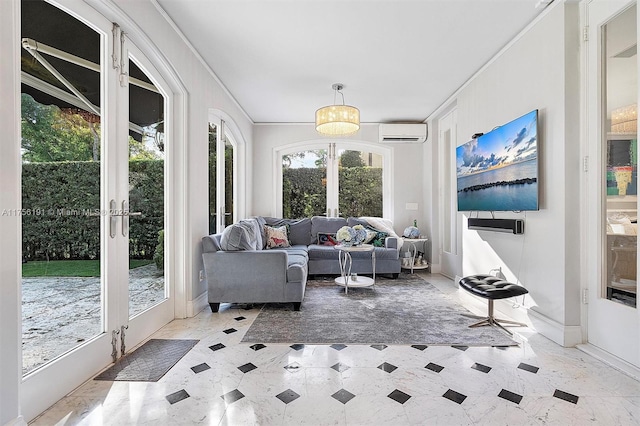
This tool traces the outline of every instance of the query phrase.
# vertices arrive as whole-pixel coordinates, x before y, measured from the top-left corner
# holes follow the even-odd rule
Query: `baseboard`
[[[580,325],[572,326],[566,326],[532,309],[528,309],[528,316],[533,326],[538,333],[548,338],[558,344],[564,347],[575,347],[583,342],[582,329]]]
[[[193,317],[196,315],[208,306],[208,292],[206,291],[199,296],[194,300],[187,302],[187,317]]]
[[[532,309],[526,309],[520,305],[514,306],[514,298],[494,301],[495,316],[499,318],[511,319],[526,324],[541,335],[564,347],[574,347],[582,342],[582,330],[580,326],[565,326],[555,321]],[[471,294],[465,291],[460,291],[460,300],[466,308],[476,312],[481,309],[480,315],[486,315],[487,305],[487,300]]]
[[[7,424],[6,422],[4,426],[27,426],[27,422],[25,421],[23,416],[18,416],[17,418],[10,420]]]
[[[634,365],[630,364],[599,348],[588,343],[575,346],[580,350],[607,364],[613,368],[635,379],[640,381],[640,369]]]

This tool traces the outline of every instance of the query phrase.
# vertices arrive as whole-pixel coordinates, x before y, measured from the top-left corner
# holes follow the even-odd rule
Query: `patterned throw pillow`
[[[378,233],[379,232],[369,228],[365,228],[366,234],[366,236],[364,242],[366,244],[370,244],[376,237]]]
[[[338,245],[339,243],[336,238],[336,234],[334,233],[320,233],[319,231],[318,236],[318,245],[333,246]]]
[[[385,240],[388,235],[387,233],[376,230],[371,228],[367,228],[367,238],[368,240],[370,234],[368,233],[372,232],[376,234],[369,240],[369,244],[371,244],[375,247],[384,247],[385,245]]]
[[[266,225],[264,227],[265,231],[266,243],[266,249],[279,248],[290,247],[290,245],[287,233],[287,226],[273,227]]]

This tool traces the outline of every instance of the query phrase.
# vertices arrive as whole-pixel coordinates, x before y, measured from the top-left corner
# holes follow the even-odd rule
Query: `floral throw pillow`
[[[265,231],[266,243],[266,249],[279,248],[290,247],[290,245],[287,233],[287,226],[273,227],[266,225],[264,227]]]

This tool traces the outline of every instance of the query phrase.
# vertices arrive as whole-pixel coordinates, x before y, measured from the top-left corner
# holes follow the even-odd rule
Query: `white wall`
[[[363,124],[359,132],[347,138],[339,139],[322,137],[316,132],[313,124],[272,124],[267,125],[256,125],[254,129],[253,160],[253,208],[250,214],[270,216],[275,214],[275,208],[274,201],[276,197],[274,185],[274,148],[298,142],[311,141],[324,141],[328,144],[332,142],[349,141],[378,144],[378,124]],[[392,154],[392,218],[395,231],[401,235],[405,227],[413,224],[413,220],[417,219],[419,227],[425,224],[425,207],[423,202],[422,183],[422,154],[423,144],[399,144],[395,145],[383,145],[391,148]],[[406,203],[418,203],[418,211],[406,210]]]
[[[534,109],[539,109],[539,164],[540,210],[536,212],[518,213],[497,213],[496,217],[525,219],[525,235],[504,234],[463,229],[463,275],[487,273],[494,268],[501,267],[509,280],[518,281],[530,291],[527,304],[542,318],[563,330],[580,324],[579,221],[579,179],[580,175],[579,122],[579,49],[578,6],[574,3],[557,2],[544,15],[468,83],[455,97],[458,110],[458,145],[468,141],[473,133],[486,132]],[[462,226],[466,229],[466,218]]]

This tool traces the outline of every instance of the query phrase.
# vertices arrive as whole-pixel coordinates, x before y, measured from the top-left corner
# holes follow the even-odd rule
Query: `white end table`
[[[410,262],[410,266],[402,266],[403,269],[410,269],[410,273],[413,274],[415,269],[427,269],[430,265],[427,263],[423,265],[416,265],[415,263],[417,256],[418,251],[417,248],[417,244],[421,244],[423,249],[424,250],[424,243],[429,240],[426,238],[405,238],[403,243],[409,243],[410,245],[407,249],[408,252],[411,253]],[[426,254],[426,251],[422,252]]]
[[[367,287],[375,285],[375,247],[370,244],[362,244],[355,246],[351,246],[337,245],[333,248],[339,250],[339,257],[341,276],[335,279],[335,283],[341,286],[345,287],[345,294],[348,294],[348,287]],[[356,252],[357,251],[371,252],[372,266],[373,273],[372,278],[361,276],[356,276],[352,278],[351,273],[352,260],[350,252]]]

